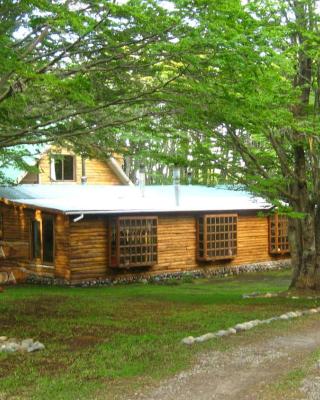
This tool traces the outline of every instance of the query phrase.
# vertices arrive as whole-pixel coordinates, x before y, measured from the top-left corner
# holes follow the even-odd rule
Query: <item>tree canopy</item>
[[[205,159],[234,183],[240,183],[251,191],[262,195],[278,206],[285,206],[291,217],[289,234],[291,245],[291,253],[295,269],[293,284],[301,287],[320,288],[320,183],[319,108],[320,80],[319,35],[320,11],[319,2],[314,0],[235,2],[192,2],[189,6],[192,12],[194,39],[189,42],[190,49],[184,59],[189,71],[173,86],[179,94],[180,110],[183,110],[177,125],[178,129],[199,135],[198,159]]]
[[[169,16],[167,10],[155,1],[132,0],[127,2],[103,1],[69,1],[17,0],[12,7],[12,1],[1,2],[0,13],[0,164],[15,162],[27,151],[13,146],[53,142],[77,144],[82,151],[99,147],[99,137],[103,139],[104,149],[113,149],[117,142],[114,128],[123,127],[146,116],[155,115],[160,111],[147,106],[155,101],[153,95],[178,75],[180,70],[170,68],[170,61],[166,62],[165,46],[169,46],[173,33],[179,26],[177,17]]]
[[[216,174],[216,181],[240,184],[252,192],[264,196],[289,216],[289,237],[294,268],[293,285],[301,287],[320,288],[320,122],[319,118],[320,90],[320,59],[319,46],[320,2],[315,0],[275,1],[233,1],[174,1],[188,34],[177,39],[176,52],[171,56],[175,63],[181,65],[184,71],[183,75],[161,91],[169,114],[161,117],[161,122],[153,125],[153,134],[158,131],[157,139],[164,144],[165,153],[157,154],[164,160],[172,160],[197,171],[196,178],[199,182],[212,183]],[[147,141],[143,138],[142,142],[146,152],[154,150],[154,139]],[[172,150],[168,155],[167,146],[168,142]]]
[[[177,163],[193,171],[195,181],[211,184],[216,181],[239,183],[251,191],[262,195],[289,213],[291,253],[295,270],[293,284],[301,287],[320,288],[320,147],[319,143],[320,61],[319,31],[320,5],[318,0],[215,0],[185,0],[71,1],[17,1],[13,9],[10,1],[1,2],[0,23],[0,163],[11,161],[21,162],[21,154],[16,152],[16,145],[47,142],[72,143],[79,151],[91,154],[107,153],[119,149],[131,156],[147,160],[151,171],[159,176],[168,162]]]

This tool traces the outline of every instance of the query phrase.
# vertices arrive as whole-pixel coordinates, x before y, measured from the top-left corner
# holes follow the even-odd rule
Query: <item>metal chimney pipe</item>
[[[81,160],[82,169],[81,184],[83,185],[87,183],[86,168],[85,163],[85,159],[82,155]]]
[[[192,181],[192,172],[190,171],[187,172],[188,185],[191,185]]]
[[[175,164],[173,171],[173,179],[175,198],[176,206],[179,206],[180,202],[180,168],[176,165]]]
[[[145,194],[145,165],[143,164],[141,164],[139,168],[139,186],[142,198]]]

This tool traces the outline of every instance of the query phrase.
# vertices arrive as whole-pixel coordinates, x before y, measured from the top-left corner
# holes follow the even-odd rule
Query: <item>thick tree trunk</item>
[[[293,270],[291,287],[295,288],[304,289],[320,290],[320,211],[317,207],[314,211],[310,211],[306,213],[304,218],[290,219],[289,224],[289,233],[288,231]]]
[[[320,286],[318,282],[320,282],[320,204],[317,204],[316,208],[315,217],[315,248],[316,254],[314,277],[314,281],[317,282],[316,286],[317,290],[320,290],[319,287]]]
[[[319,239],[315,227],[315,219],[314,215],[308,214],[302,219],[296,219],[290,222],[289,237],[293,268],[293,273],[291,287],[307,289],[315,289],[320,290],[320,283],[319,268],[317,264],[316,243]]]
[[[303,218],[291,220],[289,230],[289,238],[292,256],[293,272],[291,287],[320,290],[320,207],[314,203],[314,199],[319,199],[319,186],[318,175],[319,161],[317,152],[314,152],[312,141],[306,142],[307,132],[293,131],[294,149],[294,180],[291,184],[291,193],[295,199],[292,205],[294,210],[304,214]],[[297,27],[294,40],[298,46],[297,73],[293,85],[300,90],[300,98],[293,107],[293,114],[297,121],[307,116],[309,112],[313,75],[313,61],[308,50],[306,33],[314,30],[315,2],[294,1],[292,5]],[[312,179],[310,183],[310,164],[312,168]]]
[[[318,208],[314,203],[308,190],[307,177],[307,172],[305,152],[304,147],[299,144],[295,146],[295,171],[296,179],[291,186],[291,192],[296,200],[292,202],[293,210],[302,214],[302,218],[291,219],[289,225],[289,239],[292,258],[293,272],[291,287],[306,289],[311,289],[320,290],[319,269],[318,264],[317,249],[319,249],[320,237],[319,222],[320,220]]]

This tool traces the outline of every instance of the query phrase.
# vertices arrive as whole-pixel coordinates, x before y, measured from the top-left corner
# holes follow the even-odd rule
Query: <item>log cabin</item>
[[[143,190],[131,185],[74,185],[65,183],[60,185],[25,184],[12,187],[0,187],[0,271],[15,271],[40,277],[59,278],[65,282],[75,284],[96,279],[114,278],[128,274],[152,275],[185,271],[214,269],[223,266],[231,269],[236,266],[275,261],[289,254],[286,219],[271,214],[272,206],[262,199],[240,190],[231,190],[225,187],[182,186],[146,186]]]

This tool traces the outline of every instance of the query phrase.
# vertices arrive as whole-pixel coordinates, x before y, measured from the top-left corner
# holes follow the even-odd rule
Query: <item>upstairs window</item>
[[[74,181],[75,179],[75,157],[71,155],[53,155],[51,158],[51,179],[54,181]]]
[[[151,266],[157,263],[157,217],[119,217],[112,220],[110,224],[110,267],[116,267],[125,268],[147,266]]]
[[[205,215],[198,218],[197,225],[197,256],[198,260],[204,261],[225,260],[234,258],[237,254],[237,215],[231,214],[216,214],[212,215]]]
[[[285,216],[281,216],[277,214],[269,217],[269,250],[270,254],[286,254],[290,252],[289,248],[288,233],[288,218]]]

